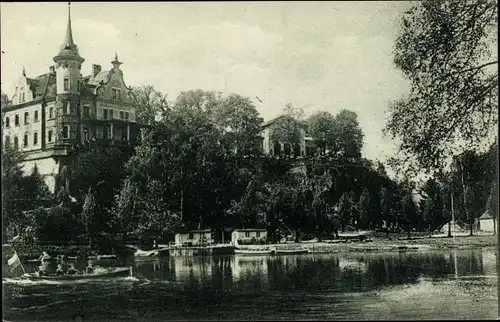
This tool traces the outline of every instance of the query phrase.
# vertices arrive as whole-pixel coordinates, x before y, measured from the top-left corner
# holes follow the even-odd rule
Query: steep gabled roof
[[[282,115],[278,116],[268,121],[263,123],[262,126],[264,128],[269,126],[273,124],[279,120],[284,118],[285,116],[286,115]]]
[[[482,219],[491,219],[493,218],[489,212],[487,211],[486,211],[479,217],[480,221]]]
[[[109,81],[110,77],[110,71],[101,71],[94,77],[90,77],[88,80],[87,84],[97,86],[98,84],[99,86],[101,82],[106,83]]]
[[[52,96],[56,94],[56,81],[55,76],[50,73],[45,73],[34,78],[30,78],[26,77],[27,83],[31,90],[35,92],[35,97],[44,96]]]

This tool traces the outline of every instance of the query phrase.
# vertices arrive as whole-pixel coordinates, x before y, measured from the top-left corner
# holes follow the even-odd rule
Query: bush
[[[63,206],[59,205],[51,208],[39,208],[33,211],[28,215],[33,228],[33,234],[40,242],[47,241],[72,241],[79,231],[80,225],[69,209]]]

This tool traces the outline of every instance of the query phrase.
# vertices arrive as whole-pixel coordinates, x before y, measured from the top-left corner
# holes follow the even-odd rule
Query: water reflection
[[[82,303],[92,318],[101,320],[122,318],[133,319],[236,319],[390,319],[406,318],[411,319],[470,317],[481,318],[494,317],[496,301],[496,277],[496,258],[494,250],[479,249],[434,252],[331,254],[317,255],[269,256],[173,257],[168,259],[137,262],[114,262],[116,266],[133,265],[134,276],[147,282],[125,287],[121,284],[58,286],[47,291],[41,288],[22,288],[15,285],[6,285],[6,314],[13,319],[62,318],[78,309],[75,303]],[[65,301],[66,305],[55,310],[44,307],[52,302]],[[41,303],[42,307],[32,312],[32,307]],[[39,296],[49,292],[51,297]]]
[[[496,275],[496,258],[494,252],[486,250],[455,250],[450,252],[354,254],[340,255],[336,254],[281,256],[178,257],[162,260],[135,263],[135,274],[151,280],[166,280],[183,284],[193,289],[197,285],[210,285],[221,290],[230,289],[236,286],[243,289],[260,289],[267,288],[287,290],[301,288],[312,292],[327,289],[331,291],[365,291],[395,285],[418,283],[420,278],[441,279],[464,276]]]

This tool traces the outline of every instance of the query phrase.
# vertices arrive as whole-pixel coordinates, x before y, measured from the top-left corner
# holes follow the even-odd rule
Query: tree
[[[111,147],[93,143],[80,149],[72,156],[67,160],[60,173],[58,180],[68,184],[66,193],[77,199],[81,206],[84,202],[88,189],[92,187],[95,192],[95,199],[97,211],[102,214],[97,220],[95,228],[103,232],[110,219],[104,214],[109,214],[108,210],[112,207],[114,196],[118,193],[123,180],[126,178],[127,172],[125,165],[133,153],[133,148],[129,147]]]
[[[387,236],[389,236],[389,224],[391,212],[391,207],[390,209],[391,203],[391,196],[389,191],[386,187],[382,187],[380,191],[380,195],[381,195],[380,199],[381,205],[382,217],[386,224],[385,224]]]
[[[2,212],[4,232],[8,232],[9,231],[14,234],[21,232],[23,203],[18,198],[18,193],[23,190],[23,171],[20,163],[24,160],[23,155],[16,149],[10,146],[5,146],[1,153],[2,161]],[[4,234],[5,237],[8,234]]]
[[[413,156],[422,167],[429,169],[441,168],[445,160],[456,148],[453,143],[464,141],[470,146],[476,145],[488,137],[497,127],[498,89],[497,58],[492,48],[496,41],[497,19],[497,0],[465,1],[439,0],[418,2],[403,15],[394,51],[394,61],[396,65],[411,82],[410,95],[390,104],[390,116],[386,125],[387,132],[401,141],[400,148],[407,160]]]
[[[369,192],[367,188],[364,188],[359,200],[359,208],[360,216],[358,226],[358,228],[367,229],[370,221],[370,216],[371,204]]]
[[[170,108],[169,103],[167,99],[167,95],[160,92],[150,85],[144,85],[146,86],[134,87],[132,90],[132,95],[136,109],[136,118],[138,122],[145,124],[154,124],[158,120],[166,117]]]
[[[81,215],[82,221],[84,225],[88,242],[89,248],[92,248],[92,242],[94,231],[93,226],[93,222],[95,217],[95,213],[96,207],[95,197],[93,193],[92,188],[89,188],[85,198]]]
[[[417,226],[418,216],[417,209],[411,194],[408,193],[403,197],[402,202],[403,223],[404,227],[408,234],[408,238],[412,237],[411,236],[411,230],[415,227]]]
[[[114,219],[115,222],[114,225],[117,230],[122,233],[125,234],[131,230],[136,222],[134,219],[134,213],[136,209],[137,195],[137,187],[128,177],[124,182],[120,191],[115,197],[115,201],[114,205],[111,209],[112,213],[110,217]]]
[[[470,235],[472,236],[473,235],[474,215],[473,217],[474,209],[474,204],[473,199],[474,201],[473,189],[469,184],[465,189],[464,205],[465,207],[467,219],[470,229]]]
[[[350,194],[346,192],[344,192],[341,197],[339,201],[338,209],[340,222],[341,222],[341,227],[342,231],[345,231],[346,225],[351,222],[351,219],[353,207],[353,201]]]
[[[24,155],[18,150],[10,146],[5,146],[2,152],[2,213],[5,233],[14,234],[22,233],[23,227],[27,225],[29,221],[26,215],[26,211],[31,210],[44,205],[48,201],[50,204],[50,195],[49,190],[39,173],[36,166],[33,168],[32,173],[26,176],[23,172],[22,167],[23,167]]]
[[[327,147],[331,147],[333,148],[338,136],[336,132],[337,130],[336,120],[334,116],[328,112],[317,112],[309,117],[307,120],[308,130],[308,134],[314,138],[315,142],[320,148],[322,154],[326,154]]]
[[[216,125],[222,134],[225,145],[230,148],[242,153],[254,153],[259,150],[261,126],[263,120],[260,116],[256,108],[248,97],[244,97],[233,93],[226,97],[220,95],[216,96],[217,99],[216,104],[210,111]]]
[[[335,119],[337,127],[336,136],[337,140],[332,147],[334,154],[339,153],[346,158],[352,158],[357,159],[361,158],[361,150],[363,146],[363,141],[364,135],[357,119],[357,115],[355,112],[344,109],[336,115]]]
[[[301,119],[302,111],[289,103],[285,106],[284,113],[280,118],[278,118],[273,126],[272,131],[270,137],[272,142],[280,142],[294,146],[300,143],[302,136],[302,132],[304,129],[304,125]]]
[[[433,178],[429,178],[426,182],[423,188],[424,200],[425,199],[423,212],[424,218],[427,224],[427,228],[431,231],[438,229],[441,225],[445,223],[447,217],[443,217],[443,201],[440,184]]]
[[[498,197],[499,193],[498,188],[498,182],[496,178],[492,182],[491,186],[491,190],[487,203],[487,210],[489,214],[493,217],[494,227],[494,231],[496,234],[496,226],[498,218],[498,205],[499,201]]]

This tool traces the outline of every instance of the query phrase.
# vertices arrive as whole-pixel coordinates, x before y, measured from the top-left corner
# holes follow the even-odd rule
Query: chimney
[[[51,74],[54,74],[55,73],[55,69],[54,65],[51,65],[49,68]]]
[[[93,70],[92,75],[94,78],[101,70],[101,66],[99,65],[93,64],[92,67]]]

